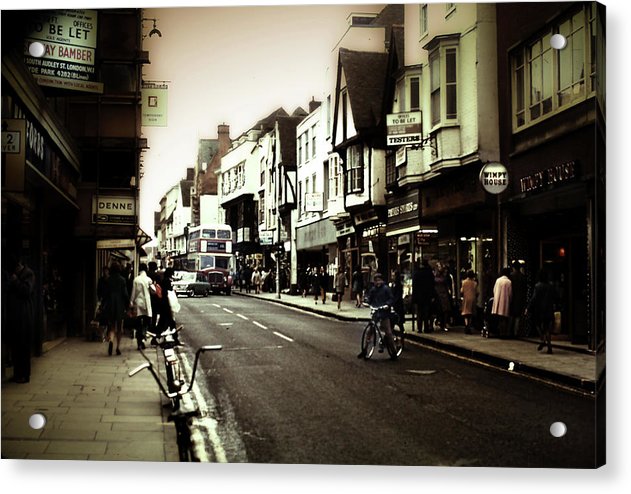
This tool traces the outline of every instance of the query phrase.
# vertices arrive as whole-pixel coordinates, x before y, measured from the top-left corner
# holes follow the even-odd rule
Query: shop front
[[[423,185],[420,191],[420,227],[417,236],[419,257],[427,259],[434,268],[438,266],[447,267],[454,279],[455,292],[470,269],[474,272],[479,282],[481,295],[480,304],[484,303],[490,296],[497,273],[496,241],[497,235],[497,206],[496,198],[486,193],[479,181],[480,167],[472,166],[464,170],[459,170],[445,177],[441,177]]]
[[[404,296],[411,294],[412,284],[412,277],[415,261],[420,258],[419,234],[420,230],[419,207],[419,192],[417,188],[401,195],[394,195],[386,198],[386,206],[388,219],[386,229],[386,233],[388,249],[388,263],[391,273],[398,271],[402,277],[404,288]]]
[[[71,295],[74,281],[79,275],[73,260],[76,249],[72,234],[79,208],[77,201],[80,165],[76,143],[53,115],[43,95],[21,63],[9,56],[3,56],[2,63],[2,262],[3,272],[10,269],[16,260],[20,259],[33,270],[35,277],[35,327],[31,338],[33,354],[40,355],[45,342],[74,333],[78,329],[73,321]],[[2,290],[3,302],[2,346],[3,362],[7,362],[7,333],[9,329],[4,320],[8,309],[5,303],[6,290]]]
[[[519,193],[507,204],[507,249],[509,257],[525,260],[528,283],[531,291],[537,280],[538,273],[544,269],[555,290],[555,319],[553,331],[553,339],[567,340],[574,344],[594,344],[590,321],[594,288],[591,281],[594,260],[592,235],[593,229],[592,217],[593,199],[589,193],[591,181],[585,178],[585,164],[576,158],[560,162],[537,161],[536,165],[524,166],[515,174],[515,186]]]

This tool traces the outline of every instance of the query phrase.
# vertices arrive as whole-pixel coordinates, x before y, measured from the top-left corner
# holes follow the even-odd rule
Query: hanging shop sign
[[[132,225],[136,223],[136,203],[135,198],[122,196],[94,196],[92,208],[92,223],[107,224]]]
[[[24,190],[25,165],[25,149],[26,121],[23,119],[2,119],[2,190],[20,192]]]
[[[324,208],[324,196],[322,192],[318,193],[305,193],[305,210],[308,212],[322,212]]]
[[[422,112],[404,112],[406,113],[387,114],[387,146],[399,146],[409,144],[420,144],[422,141]]]
[[[500,194],[506,190],[508,186],[508,171],[503,164],[496,162],[492,162],[486,164],[482,169],[479,176],[480,182],[485,191],[491,194]]]
[[[165,83],[161,83],[149,81],[144,81],[141,88],[142,100],[142,106],[141,125],[148,127],[167,127],[168,91],[168,85]]]

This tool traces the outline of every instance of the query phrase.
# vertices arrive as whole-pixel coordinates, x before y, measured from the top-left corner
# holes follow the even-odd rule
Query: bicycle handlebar
[[[168,398],[174,398],[178,396],[181,396],[189,392],[193,385],[195,378],[199,357],[203,353],[207,351],[217,351],[222,350],[222,345],[206,345],[199,348],[196,353],[190,384],[176,392],[169,392],[164,386],[153,366],[151,362],[148,361],[143,363],[129,372],[127,376],[132,377],[143,370],[148,369],[158,384],[163,394]]]
[[[373,306],[365,302],[362,305],[366,307],[368,307],[374,311],[383,310],[391,310],[391,306],[386,304],[382,306]]]

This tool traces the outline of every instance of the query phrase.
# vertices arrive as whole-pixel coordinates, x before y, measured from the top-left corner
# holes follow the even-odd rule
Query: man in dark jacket
[[[385,341],[391,350],[390,353],[391,359],[395,360],[397,358],[394,350],[395,346],[390,317],[391,313],[391,309],[394,304],[395,300],[394,296],[389,286],[385,283],[381,273],[376,273],[373,278],[374,284],[367,293],[366,298],[366,302],[372,307],[384,308],[378,311],[381,330],[385,333]],[[363,350],[358,356],[358,358],[364,358]]]
[[[14,366],[14,381],[18,383],[28,383],[30,379],[31,363],[31,348],[35,322],[35,274],[22,260],[18,259],[13,262],[13,271],[8,281],[7,316],[12,338],[12,354]]]
[[[415,304],[417,313],[417,332],[422,332],[429,333],[433,332],[433,327],[431,323],[431,310],[433,301],[436,295],[434,274],[427,260],[423,259],[421,267],[417,261],[412,279],[412,299]]]

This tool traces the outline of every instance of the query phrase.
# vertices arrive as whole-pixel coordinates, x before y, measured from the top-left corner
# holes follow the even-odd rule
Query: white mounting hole
[[[38,413],[31,415],[29,419],[29,426],[33,429],[38,430],[43,428],[46,424],[46,418],[43,414],[39,413]]]
[[[566,47],[567,43],[567,39],[563,35],[559,34],[555,34],[551,36],[550,40],[550,44],[553,49],[557,49],[560,50]]]
[[[45,53],[45,46],[40,42],[34,42],[29,45],[29,54],[34,57],[38,58],[42,57]]]
[[[566,434],[567,430],[567,427],[565,423],[561,422],[554,422],[550,427],[550,431],[551,435],[558,438],[562,437]]]

